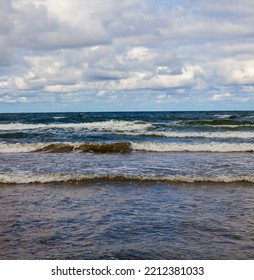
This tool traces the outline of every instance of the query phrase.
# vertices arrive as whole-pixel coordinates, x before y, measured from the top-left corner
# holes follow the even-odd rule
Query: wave
[[[131,143],[127,142],[107,143],[72,143],[64,142],[62,143],[43,143],[23,144],[19,143],[15,144],[0,144],[0,153],[17,153],[40,152],[59,153],[78,152],[82,152],[105,153],[126,153],[131,151]]]
[[[166,143],[146,142],[135,142],[137,143],[132,143],[132,149],[137,151],[156,152],[221,152],[219,153],[224,152],[222,153],[229,152],[254,152],[254,144],[250,143],[220,143],[216,142],[204,143],[197,143],[193,144],[185,143]]]
[[[127,132],[123,133],[126,135],[139,136],[162,137],[171,138],[220,138],[224,139],[231,138],[240,138],[247,139],[254,138],[254,132],[242,132],[244,131],[238,132],[233,131],[217,132],[184,132],[164,131],[152,131],[150,132],[137,133],[135,132]]]
[[[0,130],[8,131],[13,130],[25,130],[42,129],[46,130],[47,129],[68,129],[81,130],[83,129],[101,131],[112,131],[119,132],[132,131],[136,131],[145,130],[153,127],[152,124],[141,121],[121,121],[111,120],[109,121],[98,122],[82,123],[64,123],[42,124],[32,124],[16,123],[4,124],[0,124]]]
[[[214,117],[221,118],[221,119],[234,118],[239,117],[235,115],[223,114],[216,114],[218,115],[214,115]]]
[[[101,143],[103,144],[97,143],[78,143],[74,144],[68,143],[54,143],[46,145],[43,147],[36,149],[35,152],[55,152],[53,153],[62,152],[67,152],[78,151],[83,152],[104,153],[127,153],[131,151],[131,144],[128,142],[118,142],[116,143]]]
[[[244,126],[248,125],[250,126],[254,125],[253,121],[239,121],[235,120],[221,119],[216,119],[212,120],[194,120],[182,122],[184,124],[197,126],[196,125],[204,126],[205,125],[214,125],[218,126],[225,125],[231,125]]]
[[[202,125],[202,126],[197,125],[194,127],[203,128],[212,127],[221,129],[222,128],[228,128],[230,129],[235,128],[239,129],[243,128],[252,129],[254,128],[254,124],[250,125],[246,124],[247,125],[217,125],[205,124],[207,125]],[[190,127],[192,127],[191,125]]]
[[[20,143],[14,144],[0,144],[0,153],[25,153],[34,152],[57,153],[83,152],[98,153],[128,153],[132,151],[151,152],[217,152],[221,153],[230,152],[254,152],[254,143],[220,143],[216,142],[204,143],[168,143],[146,142],[127,142],[105,143],[92,143],[86,142],[82,143],[74,142],[76,143],[64,142],[56,142],[54,143],[40,143],[24,144]]]
[[[159,176],[147,176],[137,175],[115,174],[76,174],[44,173],[46,174],[38,173],[33,173],[20,175],[16,174],[4,173],[6,174],[0,174],[0,184],[25,184],[38,183],[42,184],[47,183],[55,183],[59,182],[66,183],[85,182],[94,181],[126,181],[151,182],[191,183],[235,183],[239,182],[254,183],[254,176],[246,175],[219,175],[203,176],[181,175]]]
[[[100,132],[111,132],[119,135],[136,136],[174,138],[223,138],[221,139],[234,138],[247,139],[254,138],[253,123],[251,124],[235,122],[225,123],[225,120],[217,122],[216,120],[203,122],[203,121],[178,122],[162,123],[149,123],[137,120],[135,121],[127,121],[111,120],[109,121],[82,123],[62,123],[40,124],[11,123],[9,124],[0,124],[0,132],[2,131],[3,138],[12,138],[11,133],[14,133],[12,137],[25,137],[26,135],[19,135],[16,133],[30,133],[29,130],[50,130],[54,129],[75,130],[80,130]],[[188,132],[184,131],[173,131],[170,129],[177,127],[183,128],[189,125],[191,127],[205,128],[210,126],[218,128],[228,128],[228,131],[215,131],[211,132],[203,131]],[[242,128],[248,128],[253,131],[232,131],[232,129],[240,129]]]

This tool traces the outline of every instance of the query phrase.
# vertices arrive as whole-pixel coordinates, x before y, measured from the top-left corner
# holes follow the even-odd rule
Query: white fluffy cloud
[[[213,2],[197,0],[172,1],[154,0],[92,1],[74,0],[1,0],[0,5],[0,104],[9,103],[35,104],[42,101],[46,103],[57,101],[63,103],[70,99],[82,102],[111,102],[134,101],[133,93],[139,96],[144,104],[150,101],[157,104],[189,102],[191,98],[197,100],[192,103],[208,100],[217,102],[249,102],[254,94],[254,39],[253,35],[254,17],[254,2],[246,0],[214,0]]]
[[[211,98],[211,100],[215,102],[225,99],[231,98],[232,96],[232,94],[230,93],[218,93],[214,94]]]

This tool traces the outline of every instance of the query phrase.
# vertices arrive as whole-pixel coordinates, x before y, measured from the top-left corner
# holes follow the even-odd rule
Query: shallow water
[[[92,182],[94,183],[60,184],[1,185],[0,190],[0,202],[1,206],[0,215],[1,232],[0,239],[0,259],[7,259],[254,259],[254,185],[242,184],[183,184],[112,182]]]

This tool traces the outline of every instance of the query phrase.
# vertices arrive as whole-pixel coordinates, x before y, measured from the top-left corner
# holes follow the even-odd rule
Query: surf
[[[37,184],[54,183],[73,183],[95,181],[108,181],[112,182],[121,181],[153,182],[183,183],[238,183],[236,182],[254,183],[254,176],[250,175],[236,175],[232,174],[224,175],[199,176],[193,175],[180,175],[158,176],[133,175],[121,174],[79,174],[43,173],[16,174],[6,173],[4,174],[0,174],[0,184],[32,184],[39,183]]]
[[[42,124],[20,123],[0,124],[0,131],[25,130],[33,130],[37,129],[37,130],[60,129],[67,129],[80,130],[84,129],[88,130],[105,131],[119,131],[117,132],[132,131],[145,130],[154,126],[150,123],[148,123],[141,121],[125,121],[111,120],[109,121],[96,122],[74,123],[60,123]]]
[[[54,142],[50,143],[20,143],[12,144],[0,143],[0,153],[4,154],[9,153],[74,153],[72,152],[81,153],[119,153],[142,152],[159,152],[163,153],[178,152],[187,152],[191,153],[196,152],[219,153],[231,153],[233,152],[250,153],[254,152],[254,143],[231,143],[219,142],[197,143],[169,143],[147,142],[110,142],[106,143],[86,142]]]

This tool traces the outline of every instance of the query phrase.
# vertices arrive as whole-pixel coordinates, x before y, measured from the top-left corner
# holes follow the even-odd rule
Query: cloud
[[[98,92],[97,95],[98,97],[102,97],[105,96],[106,92],[103,90],[102,90]]]
[[[223,100],[228,99],[232,97],[232,94],[230,93],[217,93],[213,95],[210,99],[215,102],[217,102]]]
[[[188,102],[190,95],[197,100],[193,103],[213,101],[244,102],[249,102],[254,93],[254,35],[253,31],[254,21],[254,2],[246,0],[214,0],[213,2],[197,0],[172,1],[134,0],[110,1],[56,0],[1,0],[0,5],[0,93],[3,98],[1,102],[26,102],[37,103],[43,101],[47,103],[57,100],[64,104],[71,95],[75,101],[97,103],[109,100],[116,102],[123,100],[132,100],[135,93],[144,99],[140,103],[162,104],[164,100],[177,103]],[[233,96],[225,96],[228,91]],[[147,94],[139,92],[151,92]],[[150,100],[145,100],[149,96]]]

